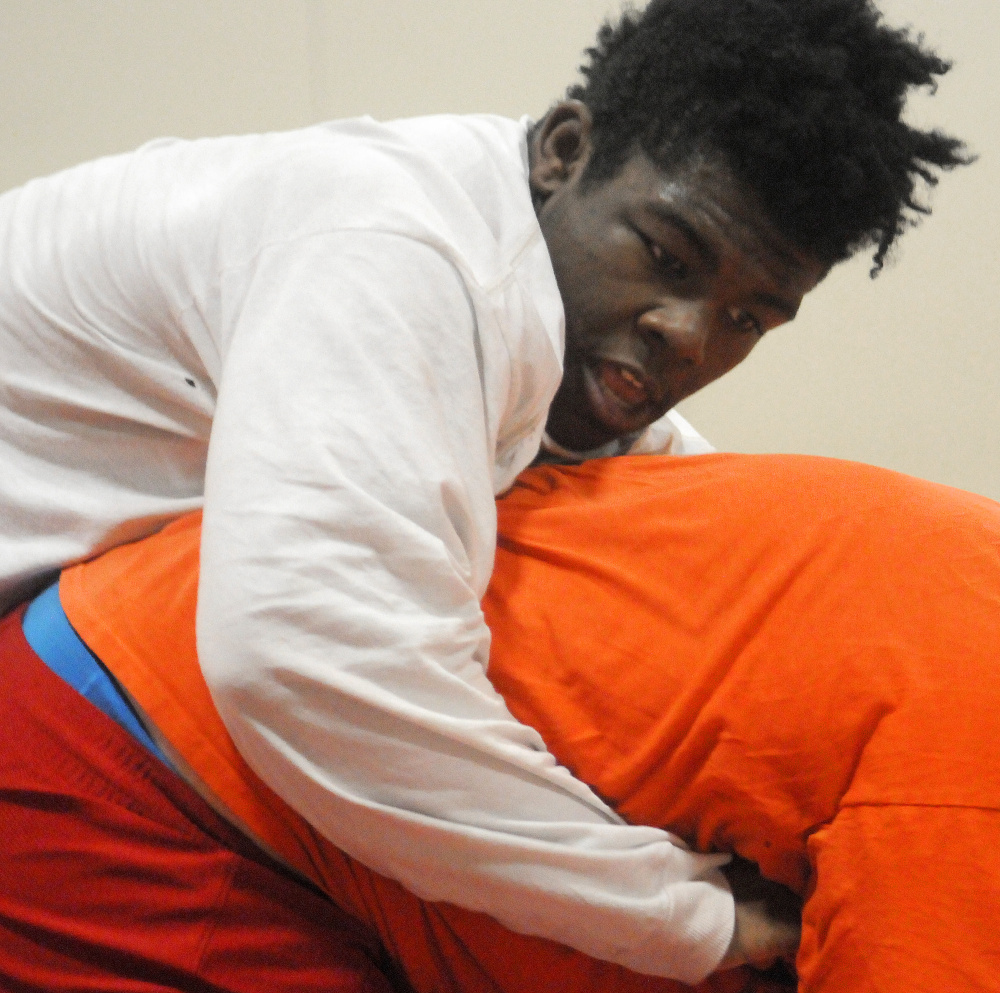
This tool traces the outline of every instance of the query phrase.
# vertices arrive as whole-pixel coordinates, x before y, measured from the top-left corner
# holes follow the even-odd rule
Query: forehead
[[[822,276],[825,270],[816,257],[794,245],[775,228],[755,194],[720,161],[699,157],[670,168],[658,166],[646,153],[638,153],[629,158],[608,184],[607,195],[635,217],[664,225],[716,268],[735,263],[744,268],[760,269],[782,282],[791,281],[811,288]]]

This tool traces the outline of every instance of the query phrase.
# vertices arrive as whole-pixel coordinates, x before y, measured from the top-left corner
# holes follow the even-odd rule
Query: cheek
[[[578,323],[605,330],[609,322],[617,323],[616,316],[626,309],[629,295],[628,273],[622,271],[621,251],[602,231],[596,231],[581,218],[573,218],[573,223],[560,227],[558,245],[560,257],[555,269],[568,316],[572,313]]]
[[[622,322],[621,316],[615,307],[621,296],[613,282],[602,276],[600,270],[577,266],[568,277],[560,281],[560,288],[567,319],[567,324],[573,328],[578,338],[585,339],[591,342],[606,338],[609,333],[620,326]]]
[[[707,382],[714,381],[733,369],[746,359],[760,340],[757,336],[745,334],[730,334],[721,336],[715,341],[715,346],[710,353],[710,359],[705,364],[706,371],[710,376]]]
[[[571,323],[589,322],[591,313],[599,303],[600,294],[594,287],[594,268],[588,254],[571,241],[563,240],[557,244],[559,259],[553,258],[553,265],[561,297],[566,311],[567,320]]]

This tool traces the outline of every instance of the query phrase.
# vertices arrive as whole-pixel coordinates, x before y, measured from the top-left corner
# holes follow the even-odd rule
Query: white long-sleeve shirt
[[[485,677],[490,638],[479,607],[493,565],[495,498],[534,457],[561,372],[564,312],[528,192],[526,124],[490,117],[438,117],[381,125],[364,118],[287,133],[187,142],[165,140],[28,184],[0,198],[0,601],[9,606],[60,565],[141,535],[205,502],[197,642],[204,675],[235,742],[260,776],[340,848],[427,899],[446,900],[490,914],[514,930],[543,935],[635,969],[694,982],[716,967],[733,933],[733,904],[714,857],[695,855],[659,829],[628,826],[550,756],[537,733],[515,721]],[[636,448],[697,450],[698,442],[665,421]]]

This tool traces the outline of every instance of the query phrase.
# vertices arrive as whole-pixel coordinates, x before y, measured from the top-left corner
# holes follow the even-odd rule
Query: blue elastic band
[[[24,616],[22,624],[24,635],[31,648],[50,669],[121,726],[165,764],[171,765],[137,718],[115,682],[70,625],[60,601],[57,581],[32,601]]]

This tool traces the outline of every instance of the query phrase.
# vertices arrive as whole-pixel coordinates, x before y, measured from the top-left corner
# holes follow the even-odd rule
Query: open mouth
[[[644,379],[633,370],[616,362],[603,360],[597,368],[597,375],[602,385],[621,401],[623,408],[632,409],[642,406],[651,400],[650,390]]]
[[[645,426],[658,416],[662,402],[649,379],[637,369],[612,360],[602,359],[592,365],[586,365],[584,372],[587,391],[592,408],[600,420],[607,426],[623,433],[636,430]]]

